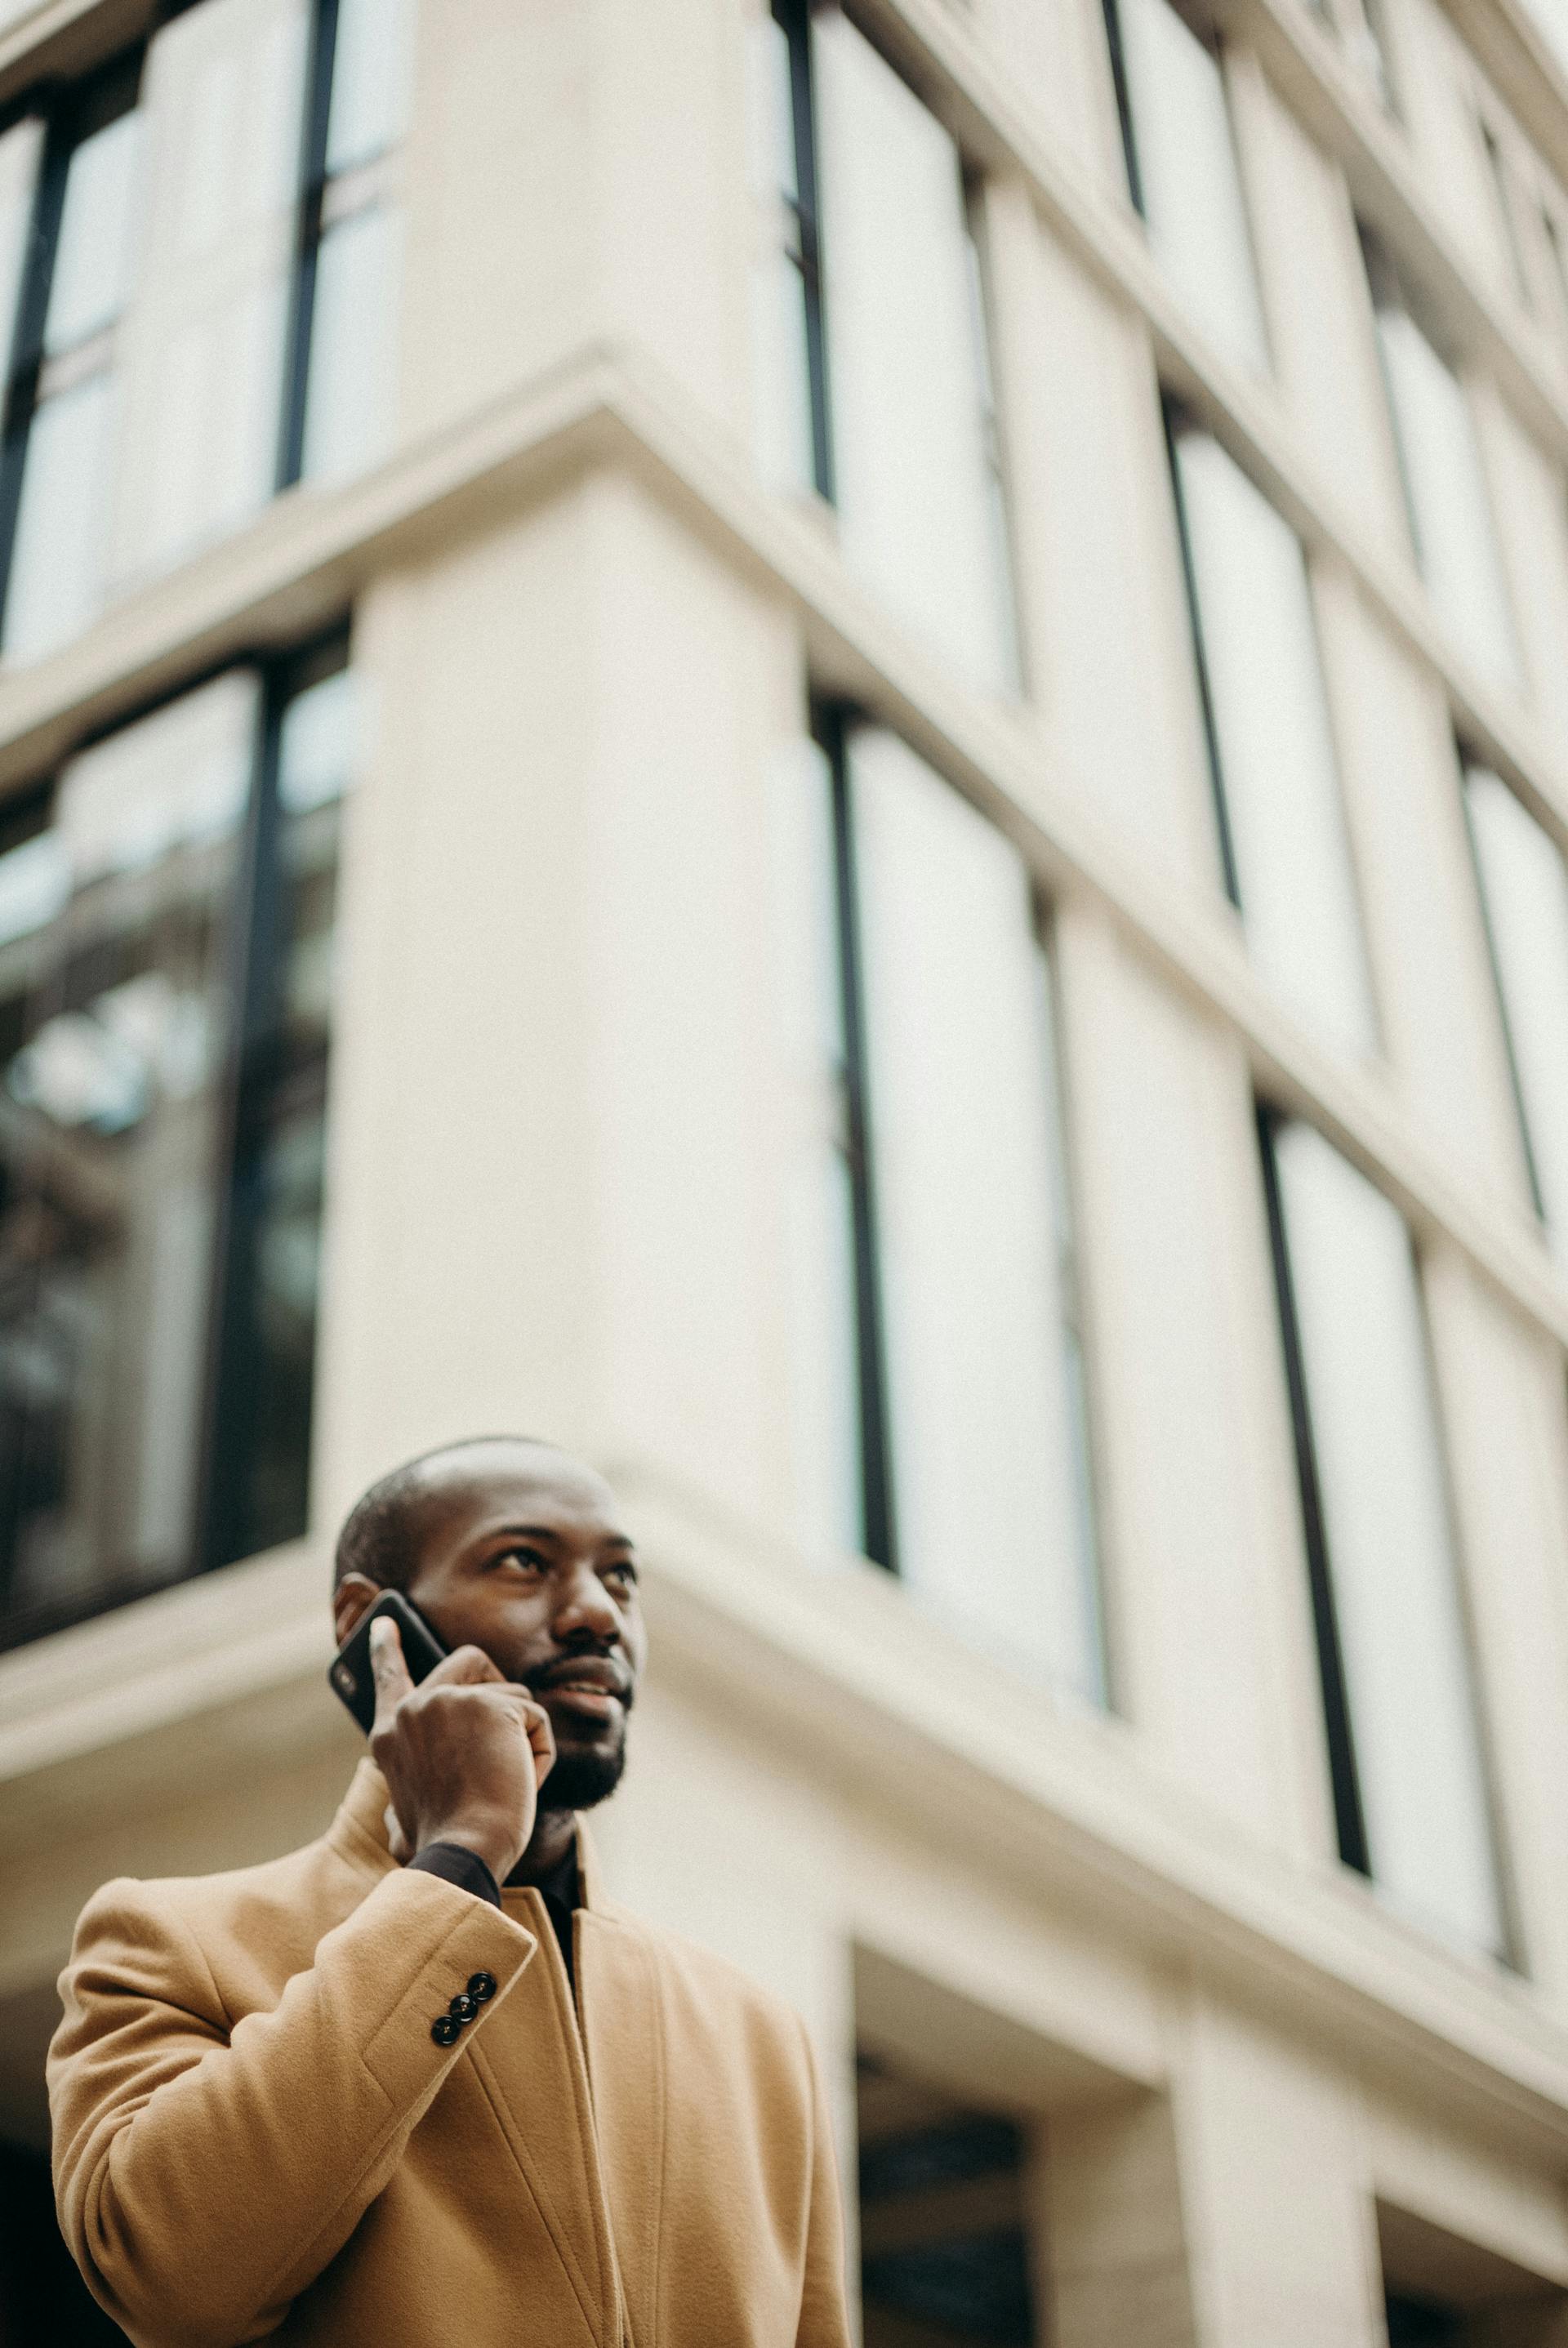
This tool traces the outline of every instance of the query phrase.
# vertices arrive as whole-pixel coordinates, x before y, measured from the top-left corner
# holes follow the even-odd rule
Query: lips
[[[535,1694],[554,1694],[599,1713],[607,1714],[612,1702],[625,1706],[630,1697],[630,1678],[624,1668],[607,1658],[577,1658],[558,1665],[533,1680]]]

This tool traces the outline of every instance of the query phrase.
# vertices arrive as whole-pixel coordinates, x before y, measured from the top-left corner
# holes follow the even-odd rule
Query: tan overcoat
[[[502,1910],[389,1857],[383,1820],[387,1787],[366,1760],[327,1835],[285,1859],[225,1875],[106,1886],[85,1910],[61,1988],[66,2014],[48,2059],[57,2199],[65,2234],[97,2298],[142,2348],[224,2348],[257,2338],[347,2348],[847,2348],[837,2182],[820,2087],[801,2022],[719,1959],[641,1921],[603,1897],[585,1836],[573,1993],[539,1892],[508,1888]],[[481,1974],[496,1986],[449,2048],[432,2039],[432,2024]]]

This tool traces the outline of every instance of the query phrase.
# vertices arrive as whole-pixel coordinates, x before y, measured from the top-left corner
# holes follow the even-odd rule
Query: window
[[[315,1334],[337,809],[352,758],[348,675],[335,649],[272,671],[233,670],[82,752],[45,794],[5,810],[0,838],[0,1640],[8,1643],[303,1530]]]
[[[756,282],[758,458],[774,487],[817,490],[835,502],[844,556],[911,628],[951,655],[975,683],[1001,691],[1017,684],[1007,545],[1000,497],[1000,442],[991,379],[975,205],[956,142],[874,48],[838,10],[811,14],[803,0],[780,0],[758,31],[753,149],[765,211],[764,248]]]
[[[1214,791],[1228,886],[1243,914],[1252,954],[1264,978],[1326,1040],[1358,1056],[1377,1049],[1376,1024],[1305,561],[1295,535],[1217,443],[1173,407],[1169,416],[1171,448]]]
[[[983,2343],[993,2348],[1029,2348],[1038,2338],[1027,2180],[1032,2148],[1028,2132],[1011,2117],[957,2101],[882,2056],[861,2050],[856,2064],[861,2314],[864,2348],[909,2348],[909,2343],[939,2341],[951,2348]]]
[[[1414,1921],[1460,1942],[1501,1954],[1505,1940],[1482,1756],[1418,1276],[1408,1230],[1397,1210],[1308,1126],[1264,1117],[1262,1127],[1264,1170],[1297,1453],[1340,1852]]]
[[[810,941],[825,1101],[801,1222],[797,1270],[814,1303],[803,1324],[837,1369],[813,1378],[806,1423],[817,1430],[818,1522],[838,1513],[846,1540],[899,1573],[929,1606],[980,1643],[1094,1703],[1104,1699],[1081,1330],[1059,1118],[1050,972],[1027,872],[1013,846],[892,734],[836,715],[823,719],[818,751],[789,770],[795,798],[796,933]]]
[[[1376,239],[1363,229],[1362,241],[1415,551],[1434,605],[1465,653],[1497,685],[1517,685],[1520,664],[1473,421],[1460,377],[1413,317],[1396,271]]]
[[[1206,26],[1168,0],[1106,0],[1106,18],[1118,92],[1130,191],[1162,270],[1202,328],[1232,362],[1257,373],[1267,372],[1268,354],[1253,249],[1219,47]]]
[[[318,0],[301,231],[303,252],[295,295],[294,385],[282,469],[283,477],[335,478],[360,469],[389,447],[393,431],[394,335],[401,269],[401,244],[397,150],[408,112],[412,58],[410,0]]]
[[[150,40],[0,139],[0,310],[10,347],[0,499],[3,650],[15,660],[34,659],[78,633],[106,602],[233,530],[300,475],[338,475],[375,460],[390,440],[397,273],[396,142],[407,108],[407,7],[370,9],[363,0],[201,0],[161,23]]]
[[[1496,774],[1472,764],[1465,771],[1466,806],[1536,1200],[1556,1252],[1568,1259],[1568,1067],[1563,1050],[1564,1019],[1568,1014],[1568,872],[1558,847]]]
[[[1390,2348],[1552,2348],[1568,2313],[1568,2293],[1557,2283],[1488,2247],[1456,2235],[1425,2219],[1379,2199],[1375,2209]]]

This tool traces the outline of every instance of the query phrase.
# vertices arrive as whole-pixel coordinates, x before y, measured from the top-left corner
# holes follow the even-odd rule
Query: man
[[[452,1652],[416,1689],[392,1624],[373,1625],[377,1710],[370,1748],[327,1835],[286,1859],[222,1876],[107,1886],[81,1917],[49,2067],[58,2204],[66,2236],[97,2298],[143,2348],[223,2348],[255,2339],[372,2348],[845,2348],[837,2186],[820,2085],[799,2020],[720,1961],[640,1921],[605,1898],[578,1812],[617,1784],[645,1644],[633,1552],[603,1480],[547,1445],[489,1438],[428,1454],[371,1488],[339,1538],[335,1620],[341,1642],[387,1586],[402,1588]]]

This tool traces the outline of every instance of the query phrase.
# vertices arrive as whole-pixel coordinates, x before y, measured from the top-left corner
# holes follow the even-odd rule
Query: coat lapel
[[[505,1887],[503,1909],[534,1935],[538,1949],[466,2055],[577,2296],[589,2336],[597,2343],[618,2343],[622,2333],[619,2283],[597,2154],[587,2072],[567,1978],[542,1897],[532,1888]],[[394,1869],[384,1821],[388,1792],[380,1772],[368,1760],[361,1762],[329,1834],[328,1842],[357,1870],[374,1879]],[[579,1843],[584,1897],[598,1871]]]
[[[579,1824],[579,1845],[584,1906],[576,1918],[575,1962],[603,2182],[619,2267],[627,2336],[634,2348],[655,2348],[659,2242],[665,2162],[666,2096],[665,2036],[655,1958],[645,1934],[603,1900],[592,1847]]]

